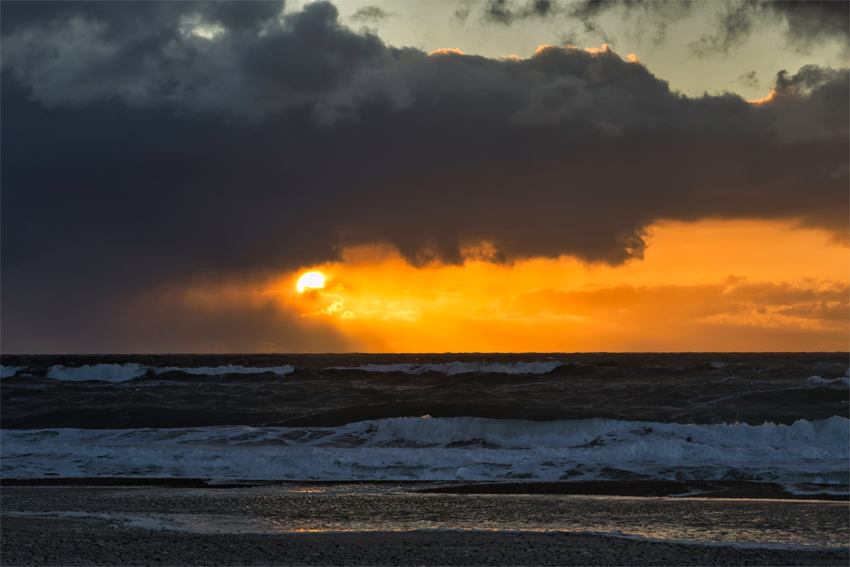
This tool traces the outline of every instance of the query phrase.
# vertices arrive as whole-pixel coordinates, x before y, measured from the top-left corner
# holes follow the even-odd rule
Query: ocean
[[[850,484],[850,379],[847,353],[689,354],[446,354],[162,355],[2,356],[0,476],[4,478],[128,477],[306,481],[671,481],[749,481],[782,483],[790,493],[812,483],[840,493]]]
[[[847,496],[850,489],[850,357],[845,353],[690,354],[443,354],[157,355],[3,356],[0,389],[0,469],[4,563],[61,564],[77,556],[96,564],[148,562],[160,549],[167,564],[246,564],[551,564],[565,562],[600,564],[846,564],[850,543]],[[83,534],[95,543],[69,548]],[[666,542],[647,549],[641,542]],[[296,539],[306,533],[319,539]]]

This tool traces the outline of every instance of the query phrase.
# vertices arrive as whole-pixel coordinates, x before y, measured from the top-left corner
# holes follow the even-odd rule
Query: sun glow
[[[313,271],[304,274],[297,282],[297,288],[298,292],[303,292],[306,290],[321,289],[325,287],[325,278],[321,273]]]
[[[169,314],[177,300],[188,313],[232,321],[247,316],[263,323],[255,351],[441,352],[762,351],[845,351],[850,329],[850,265],[846,241],[824,231],[803,228],[793,222],[708,220],[695,223],[665,222],[650,227],[645,259],[617,266],[587,265],[572,257],[519,259],[507,265],[491,262],[495,247],[482,245],[465,249],[463,263],[413,267],[394,248],[379,245],[344,248],[339,259],[262,279],[231,280],[214,287],[203,283],[169,296]],[[212,347],[219,351],[247,348],[223,343]]]
[[[519,260],[510,265],[490,263],[485,252],[470,249],[464,263],[413,268],[394,249],[373,245],[346,249],[340,261],[322,264],[322,271],[333,278],[333,286],[325,287],[321,296],[306,303],[280,295],[282,303],[296,306],[304,318],[325,323],[358,343],[357,349],[386,352],[506,351],[773,350],[839,350],[848,337],[847,310],[848,261],[846,245],[831,240],[826,232],[796,228],[793,223],[762,221],[703,221],[699,223],[661,223],[652,227],[645,259],[618,266],[586,265],[573,258]],[[289,286],[271,285],[272,289],[284,289]]]

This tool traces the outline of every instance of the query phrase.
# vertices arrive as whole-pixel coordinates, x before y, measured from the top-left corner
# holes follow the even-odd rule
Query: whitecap
[[[850,387],[850,378],[845,377],[841,377],[833,379],[825,379],[819,376],[812,376],[807,379],[808,384],[819,385],[833,385],[846,387]]]
[[[190,368],[186,367],[161,367],[151,369],[158,374],[173,371],[196,375],[214,375],[237,374],[260,374],[269,372],[281,375],[285,375],[291,373],[296,369],[292,366],[266,367],[250,367],[227,365],[228,366]]]
[[[80,367],[69,367],[58,365],[53,366],[47,373],[47,378],[65,381],[88,381],[125,382],[143,376],[148,372],[148,368],[136,363],[126,364],[100,364],[92,366],[87,365]]]
[[[7,378],[15,376],[18,372],[25,369],[25,367],[18,367],[4,366],[0,365],[0,378]]]

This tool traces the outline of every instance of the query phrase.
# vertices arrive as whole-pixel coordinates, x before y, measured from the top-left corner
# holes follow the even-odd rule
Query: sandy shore
[[[449,532],[401,532],[272,534],[203,534],[118,527],[110,520],[98,518],[27,517],[4,516],[0,560],[5,567],[32,565],[219,565],[223,566],[246,565],[622,565],[639,566],[662,565],[771,565],[846,566],[850,561],[850,550],[783,550],[638,541],[607,536],[572,534]]]
[[[668,536],[664,538],[701,540],[699,528],[720,526],[739,535],[737,541],[793,541],[785,538],[809,529],[803,541],[832,541],[839,544],[846,539],[846,503],[776,500],[781,487],[756,483],[607,482],[603,483],[423,483],[284,483],[273,481],[214,483],[200,479],[3,479],[0,495],[0,562],[3,566],[32,565],[634,565],[850,565],[850,548],[781,549],[775,545],[674,543],[587,533],[480,531],[474,527],[514,529],[525,524],[560,530],[641,533],[689,533],[682,527],[694,523],[694,537]],[[680,496],[697,490],[713,498],[696,501]],[[424,526],[465,527],[465,531],[420,529]],[[755,528],[751,536],[737,531]],[[723,500],[723,496],[755,500]]]

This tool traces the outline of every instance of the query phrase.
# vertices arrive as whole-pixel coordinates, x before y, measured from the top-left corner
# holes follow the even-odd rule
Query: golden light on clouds
[[[443,265],[413,268],[393,249],[372,246],[345,250],[343,261],[315,267],[332,276],[336,285],[318,300],[299,307],[310,317],[323,317],[345,333],[362,341],[370,351],[561,351],[616,350],[838,350],[847,344],[849,262],[846,247],[832,242],[822,231],[796,229],[789,223],[736,221],[706,221],[698,223],[666,223],[653,226],[645,260],[616,267],[584,264],[572,258],[524,260],[508,266],[485,261],[492,252],[487,246],[467,249],[467,261],[461,266]]]
[[[645,259],[618,266],[587,265],[571,257],[521,260],[511,264],[491,263],[495,247],[485,244],[465,248],[466,260],[462,265],[411,266],[392,247],[368,246],[345,249],[341,261],[318,265],[256,283],[204,291],[204,297],[218,306],[252,297],[257,305],[276,305],[279,313],[300,325],[325,325],[348,339],[351,350],[385,352],[602,351],[834,351],[846,349],[848,338],[850,260],[846,243],[838,243],[825,231],[798,228],[787,222],[747,221],[705,221],[696,223],[662,223],[651,227]],[[325,275],[322,282],[304,278],[311,274]],[[198,291],[186,294],[198,303]],[[286,345],[278,341],[276,348],[286,351]],[[295,291],[314,288],[310,294]]]
[[[466,55],[461,50],[454,48],[438,48],[428,53],[429,56],[448,55]]]

